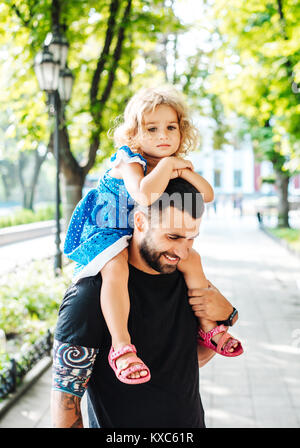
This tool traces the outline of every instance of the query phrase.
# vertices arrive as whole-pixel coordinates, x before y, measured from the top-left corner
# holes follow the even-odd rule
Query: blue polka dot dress
[[[67,232],[64,247],[64,252],[67,257],[76,262],[73,281],[77,281],[81,278],[96,275],[106,263],[128,246],[133,232],[133,221],[132,212],[135,203],[125,188],[123,179],[113,178],[109,173],[111,168],[118,166],[121,161],[128,163],[140,163],[143,167],[146,175],[147,161],[138,153],[133,153],[128,146],[122,146],[111,158],[110,167],[99,181],[97,188],[91,189],[77,205],[72,215]]]

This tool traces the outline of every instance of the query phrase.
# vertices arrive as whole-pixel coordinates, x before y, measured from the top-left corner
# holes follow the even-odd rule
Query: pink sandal
[[[224,356],[232,357],[241,355],[243,353],[243,349],[241,343],[237,340],[232,337],[229,333],[227,333],[228,328],[224,325],[220,325],[205,333],[200,327],[198,333],[198,344],[209,348],[215,351],[215,352]],[[217,344],[212,340],[213,337],[222,332],[224,332]],[[238,346],[234,348],[233,352],[228,351],[238,342]],[[227,340],[232,339],[229,341]]]
[[[108,358],[109,363],[111,367],[114,371],[118,379],[122,382],[128,384],[139,384],[144,383],[149,381],[151,377],[149,368],[136,356],[136,349],[134,345],[130,344],[125,346],[121,349],[116,351],[111,347]],[[121,368],[118,369],[115,361],[120,357],[127,353],[133,353],[133,355],[124,360],[124,363]],[[137,378],[127,378],[132,373],[139,372],[143,370],[147,370],[147,375],[143,377]],[[129,367],[131,363],[138,363],[140,364]]]

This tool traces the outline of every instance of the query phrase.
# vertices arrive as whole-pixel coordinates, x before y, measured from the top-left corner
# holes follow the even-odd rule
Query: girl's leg
[[[186,260],[181,260],[178,265],[178,269],[183,273],[185,280],[188,289],[207,288],[208,286],[208,281],[206,278],[203,270],[200,256],[195,250],[191,249],[189,256]],[[206,332],[217,326],[217,322],[210,321],[204,318],[199,318],[199,322],[202,330]]]
[[[202,266],[201,259],[200,255],[193,249],[191,249],[189,256],[186,260],[181,260],[178,265],[178,269],[183,273],[187,287],[189,289],[208,288],[208,281],[205,276]],[[201,328],[204,332],[208,332],[217,326],[217,322],[211,321],[204,318],[198,317],[199,323]],[[212,339],[217,344],[223,333],[219,334],[215,335]],[[234,351],[234,347],[229,351]]]
[[[128,329],[128,319],[130,308],[130,300],[128,290],[128,279],[129,275],[128,260],[128,250],[125,249],[106,264],[101,270],[102,280],[102,284],[100,297],[101,309],[112,338],[112,345],[115,350],[119,350],[126,345],[131,344],[131,338]],[[128,378],[137,378],[147,375],[147,371],[143,370],[131,374]],[[125,359],[131,354],[125,354],[116,360],[117,367],[120,368]]]

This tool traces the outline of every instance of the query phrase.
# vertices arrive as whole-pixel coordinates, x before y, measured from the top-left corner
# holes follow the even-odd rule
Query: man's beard
[[[175,256],[166,252],[159,252],[152,249],[153,245],[149,230],[139,246],[139,250],[140,254],[144,260],[151,268],[160,273],[165,274],[171,273],[178,269],[176,265],[163,264],[161,261],[163,255],[166,254],[171,256]]]

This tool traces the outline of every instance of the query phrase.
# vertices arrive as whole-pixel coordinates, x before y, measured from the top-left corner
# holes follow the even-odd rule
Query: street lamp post
[[[62,254],[60,246],[61,241],[60,236],[61,231],[60,226],[60,205],[61,201],[60,192],[60,157],[59,134],[60,113],[62,105],[68,102],[70,98],[72,89],[73,77],[71,72],[66,65],[68,44],[63,35],[61,35],[57,27],[52,35],[51,32],[45,39],[43,51],[37,54],[35,61],[35,71],[41,90],[46,91],[48,95],[49,103],[49,114],[54,117],[54,128],[53,139],[54,153],[56,161],[56,205],[55,209],[56,231],[55,239],[56,251],[54,261],[54,268],[56,276],[62,267]]]
[[[50,94],[50,101],[53,106],[55,119],[54,136],[54,151],[56,162],[56,206],[55,210],[56,228],[55,243],[56,247],[56,251],[54,259],[54,268],[56,274],[62,267],[62,255],[60,245],[61,242],[60,237],[61,230],[60,227],[60,206],[61,202],[60,191],[60,182],[59,178],[60,172],[60,159],[59,136],[59,124],[60,100],[59,95],[57,90]]]

